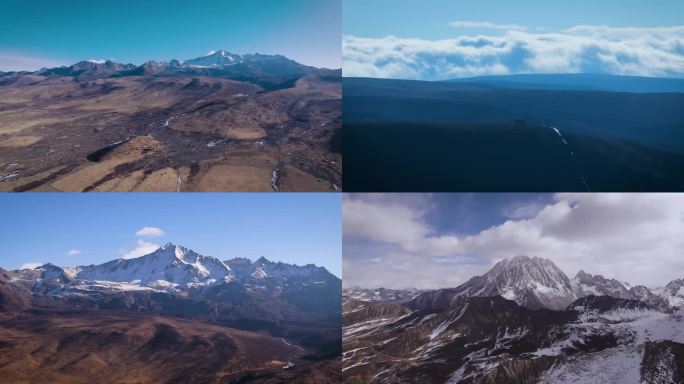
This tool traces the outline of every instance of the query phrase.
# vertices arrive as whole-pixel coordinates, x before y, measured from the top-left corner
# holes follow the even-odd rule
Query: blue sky
[[[235,257],[246,257],[254,260],[263,255],[271,260],[303,265],[311,262],[325,267],[337,276],[341,276],[341,198],[340,194],[308,193],[276,194],[270,193],[195,193],[181,194],[159,193],[96,193],[92,194],[60,193],[33,193],[11,194],[0,194],[0,209],[3,213],[0,228],[3,255],[0,259],[0,266],[6,269],[15,269],[26,263],[52,263],[63,266],[97,264],[121,257],[141,247],[169,242],[185,246],[202,254],[217,257],[223,260]],[[137,236],[136,233],[144,227],[160,228],[164,234],[160,236]],[[158,231],[146,231],[154,235]]]
[[[50,0],[0,0],[0,71],[9,66],[39,67],[43,65],[71,64],[81,60],[111,59],[120,62],[139,64],[149,60],[187,59],[205,55],[209,50],[223,49],[240,54],[249,53],[282,54],[305,64],[340,68],[341,4],[337,1],[305,0],[200,0],[191,2],[186,0],[143,0],[133,1],[75,0],[67,3]]]
[[[684,2],[677,0],[662,0],[655,2],[639,0],[529,0],[513,1],[491,0],[358,0],[343,0],[343,33],[367,37],[383,37],[389,35],[408,38],[441,39],[453,37],[457,32],[476,33],[486,31],[482,29],[470,30],[450,28],[449,23],[455,20],[473,20],[486,21],[498,24],[516,24],[534,28],[562,29],[582,24],[593,25],[609,25],[615,27],[647,27],[680,25],[684,24]]]
[[[684,259],[680,256],[684,245],[684,196],[680,194],[587,194],[487,194],[438,193],[434,194],[345,194],[343,201],[343,282],[345,286],[400,288],[431,288],[454,287],[489,270],[497,261],[519,255],[536,256],[550,259],[571,278],[580,270],[654,288],[684,276]]]
[[[412,79],[421,80],[442,80],[475,76],[529,73],[594,73],[662,77],[684,77],[684,1],[663,0],[656,3],[633,0],[572,1],[540,0],[501,1],[497,0],[466,1],[452,0],[378,0],[374,1],[344,0],[343,5],[343,66],[345,76]]]

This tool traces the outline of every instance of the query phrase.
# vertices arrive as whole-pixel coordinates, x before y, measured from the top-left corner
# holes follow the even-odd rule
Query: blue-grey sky
[[[400,288],[416,287],[421,288],[455,287],[474,276],[483,274],[501,259],[523,255],[544,257],[551,260],[571,278],[580,270],[654,288],[684,276],[684,259],[680,256],[684,245],[684,196],[680,194],[518,194],[480,194],[440,193],[436,194],[345,194],[343,201],[343,282],[345,286]]]
[[[0,242],[3,246],[0,267],[7,269],[16,269],[27,263],[51,263],[62,266],[98,264],[121,257],[131,257],[146,253],[167,242],[185,246],[201,254],[226,260],[235,257],[246,257],[254,260],[262,256],[274,261],[281,261],[300,265],[311,263],[326,267],[332,273],[341,277],[341,194],[309,193],[275,194],[269,193],[192,193],[182,194],[160,193],[97,193],[93,194],[61,193],[30,193],[12,194],[0,194],[0,210],[3,214],[0,223]]]
[[[638,0],[522,0],[518,1],[478,0],[377,0],[373,1],[343,0],[343,64],[345,76],[355,76],[433,80],[489,75],[502,75],[514,73],[593,73],[669,77],[684,77],[684,2],[672,0],[649,2]]]
[[[188,59],[204,55],[211,50],[223,49],[240,54],[250,53],[281,54],[308,65],[340,68],[341,5],[339,0],[326,1],[316,0],[142,0],[132,1],[78,0],[64,2],[49,0],[0,0],[0,70],[34,69],[62,64],[68,65],[81,60],[111,59],[119,62],[139,64],[149,60]]]
[[[640,0],[524,0],[516,1],[482,0],[343,0],[343,33],[367,37],[383,37],[389,35],[406,38],[439,39],[451,38],[458,33],[471,33],[486,32],[486,29],[466,29],[449,27],[449,23],[458,20],[487,21],[496,24],[515,24],[535,28],[539,27],[555,30],[563,29],[578,25],[608,25],[614,27],[648,27],[680,25],[684,24],[684,2],[677,0],[660,0],[652,2]]]

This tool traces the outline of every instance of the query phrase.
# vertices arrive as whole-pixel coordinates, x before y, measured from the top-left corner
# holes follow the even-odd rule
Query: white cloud
[[[137,247],[129,251],[124,250],[122,253],[124,253],[122,256],[123,259],[131,259],[143,256],[152,253],[160,247],[159,245],[151,242],[148,242],[142,239],[137,239]]]
[[[529,32],[510,27],[501,35],[459,36],[453,39],[433,40],[399,38],[392,36],[381,38],[366,38],[349,35],[343,36],[344,76],[437,80],[484,75],[496,75],[516,73],[605,73],[623,75],[662,76],[684,76],[684,26],[644,28],[613,28],[606,26],[589,26],[582,25],[555,32]],[[463,26],[469,25],[474,27],[482,22],[456,22]]]
[[[458,28],[467,28],[490,29],[515,30],[525,30],[526,28],[522,26],[515,24],[497,24],[485,21],[454,21],[448,24],[451,26]]]
[[[140,257],[151,253],[158,249],[161,245],[144,240],[142,237],[160,237],[165,235],[165,233],[160,227],[143,227],[134,234],[138,237],[136,249],[128,250],[124,249],[120,251],[123,259],[130,259]]]
[[[0,51],[0,71],[34,71],[43,68],[57,67],[66,64],[63,62],[58,60],[47,58],[31,56],[12,52]]]
[[[81,250],[79,249],[71,249],[67,251],[67,255],[73,256],[81,253]]]
[[[34,269],[43,265],[45,263],[39,262],[27,262],[29,263],[25,263],[19,268],[22,269]]]
[[[103,64],[107,61],[103,59],[91,59],[87,61],[97,64]]]
[[[459,240],[454,236],[432,236],[430,226],[422,220],[423,212],[414,208],[402,205],[398,202],[391,202],[387,203],[353,199],[345,196],[343,208],[343,232],[345,237],[361,237],[378,242],[396,245],[405,251],[414,252],[419,252],[435,256],[447,254],[457,245]]]
[[[417,286],[421,288],[432,288],[458,285],[474,275],[485,273],[496,261],[522,254],[547,258],[553,261],[572,278],[581,268],[585,271],[652,287],[663,285],[672,279],[684,277],[684,259],[681,251],[684,247],[684,196],[677,194],[556,194],[553,202],[536,211],[525,208],[519,216],[470,236],[432,236],[435,230],[420,211],[379,201],[344,198],[344,267],[345,285],[383,285],[389,287]],[[444,245],[440,239],[450,239]],[[357,245],[365,240],[368,244]]]
[[[136,236],[141,237],[160,237],[165,235],[165,233],[161,228],[155,227],[144,227],[142,228],[136,232]]]

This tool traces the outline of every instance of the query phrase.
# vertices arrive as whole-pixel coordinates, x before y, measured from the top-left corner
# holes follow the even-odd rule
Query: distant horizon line
[[[36,72],[45,69],[68,67],[83,62],[90,62],[100,64],[108,62],[119,64],[141,66],[149,62],[166,63],[176,60],[182,63],[188,60],[204,57],[206,57],[221,51],[242,56],[251,55],[274,56],[281,56],[298,63],[302,65],[308,66],[320,69],[324,69],[335,70],[342,69],[342,66],[336,67],[320,66],[299,61],[281,53],[263,53],[259,52],[241,53],[233,52],[222,48],[215,50],[211,50],[206,54],[185,59],[172,58],[167,60],[161,59],[150,59],[139,63],[130,61],[120,61],[116,58],[102,59],[104,58],[94,59],[81,59],[69,64],[58,64],[62,60],[54,60],[46,58],[40,58],[44,60],[50,60],[54,62],[54,66],[43,66],[40,68],[33,70],[29,69],[11,70],[0,70],[0,73]],[[2,67],[2,63],[0,61],[0,68]],[[32,58],[37,59],[37,57],[33,57]]]
[[[598,76],[611,77],[632,78],[655,79],[678,80],[684,80],[684,76],[678,77],[649,76],[645,75],[634,75],[614,74],[594,72],[559,72],[555,73],[551,72],[547,73],[520,73],[498,74],[479,75],[475,76],[457,77],[446,79],[416,79],[408,78],[386,77],[360,76],[344,76],[344,67],[342,67],[343,71],[342,78],[372,79],[393,80],[401,80],[423,82],[445,82],[457,80],[477,79],[486,78],[506,77],[517,76]]]

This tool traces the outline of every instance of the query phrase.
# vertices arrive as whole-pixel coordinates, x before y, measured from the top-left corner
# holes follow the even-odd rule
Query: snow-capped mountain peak
[[[617,280],[613,279],[609,279],[599,274],[595,275],[590,274],[582,270],[580,270],[573,280],[577,284],[578,284],[584,295],[594,295],[599,296],[604,295],[619,298],[631,298],[628,288],[624,284]]]
[[[667,301],[670,306],[677,307],[684,307],[684,279],[681,278],[670,281],[665,287],[656,290],[660,297]]]
[[[51,263],[47,263],[35,269],[35,271],[40,271],[40,278],[46,280],[65,282],[70,281],[70,278],[66,272],[61,268]]]
[[[511,259],[502,260],[483,276],[488,284],[480,286],[481,293],[497,293],[507,299],[515,301],[530,308],[543,307],[554,309],[563,309],[570,303],[581,296],[568,277],[550,260],[538,257],[517,256]]]
[[[671,295],[680,295],[684,297],[684,279],[675,279],[667,284],[664,289],[664,291]]]
[[[188,66],[199,67],[218,67],[231,65],[243,62],[244,60],[243,56],[231,53],[222,49],[217,50],[212,50],[205,56],[200,57],[184,61],[184,64]]]
[[[418,296],[411,301],[410,306],[416,309],[449,307],[461,297],[484,296],[501,296],[506,299],[514,301],[520,305],[533,309],[542,308],[561,310],[583,295],[575,284],[550,260],[538,257],[522,256],[501,260],[482,276],[476,276],[456,288],[426,292]]]
[[[150,254],[133,259],[118,259],[99,265],[84,267],[77,275],[78,279],[100,280],[107,281],[137,283],[144,285],[157,284],[158,281],[165,281],[174,285],[185,286],[201,283],[209,283],[230,280],[234,278],[234,274],[228,265],[213,257],[201,255],[187,248],[170,243],[169,242]]]
[[[601,275],[592,275],[580,270],[573,280],[573,283],[577,285],[581,291],[583,296],[593,295],[596,296],[608,296],[616,298],[638,300],[656,308],[663,309],[668,306],[667,300],[659,295],[655,292],[642,285],[629,286],[629,285],[614,279],[607,278]]]

